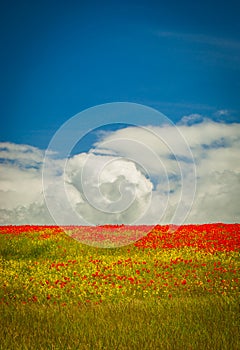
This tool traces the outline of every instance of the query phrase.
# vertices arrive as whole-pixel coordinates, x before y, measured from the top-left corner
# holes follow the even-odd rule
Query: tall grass
[[[239,306],[236,299],[220,296],[212,297],[184,298],[178,298],[170,300],[154,301],[147,301],[136,300],[126,303],[78,306],[62,306],[32,304],[8,306],[0,305],[2,327],[0,329],[0,350],[46,350],[50,349],[63,350],[118,349],[149,350],[174,349],[172,350],[188,349],[197,350],[201,349],[218,350],[240,350],[239,327]]]
[[[225,249],[225,245],[229,244],[231,237],[227,232],[222,232],[221,250],[207,250],[204,233],[202,237],[202,248],[197,249],[188,245],[181,247],[164,248],[160,246],[155,249],[142,247],[132,244],[122,248],[106,249],[90,247],[77,242],[64,234],[52,234],[50,229],[37,232],[33,231],[19,234],[0,234],[0,350],[112,350],[182,350],[240,350],[239,267],[239,247],[236,240],[235,250]],[[220,228],[216,225],[214,233]]]

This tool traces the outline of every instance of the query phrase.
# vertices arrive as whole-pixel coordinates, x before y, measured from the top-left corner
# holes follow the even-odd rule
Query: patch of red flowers
[[[28,234],[35,233],[41,233],[46,236],[55,234],[62,233],[63,231],[63,229],[61,227],[57,226],[50,226],[30,225],[23,225],[19,226],[9,225],[7,226],[0,226],[0,234],[6,234],[17,235],[25,233],[30,233]],[[45,232],[49,231],[49,233],[47,233]]]
[[[72,236],[74,239],[74,232],[85,234],[90,239],[102,241],[107,237],[108,239],[112,237],[113,241],[122,240],[125,232],[130,232],[133,238],[128,240],[134,242],[134,245],[140,249],[158,249],[156,248],[168,249],[188,247],[192,247],[196,250],[204,250],[209,253],[213,253],[219,251],[237,251],[240,247],[240,224],[233,224],[215,223],[213,224],[191,225],[176,226],[170,225],[164,225],[148,226],[144,225],[140,226],[113,225],[91,226],[67,226],[63,227],[55,226],[39,226],[35,225],[11,226],[0,226],[0,234],[8,234],[16,236],[22,234],[37,234],[37,239],[47,239],[65,232],[73,232]],[[141,237],[136,243],[138,233]]]
[[[135,243],[135,246],[139,248],[149,248],[154,249],[159,248],[168,249],[175,248],[192,247],[198,250],[204,250],[209,253],[213,253],[217,251],[237,251],[240,247],[240,224],[229,224],[218,223],[214,224],[192,225],[186,225],[175,227],[168,225],[162,226],[158,225],[145,237]]]

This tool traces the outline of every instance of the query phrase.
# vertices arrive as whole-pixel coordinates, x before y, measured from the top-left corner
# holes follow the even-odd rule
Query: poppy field
[[[238,349],[240,345],[239,338],[239,318],[240,224],[218,224],[171,226],[113,226],[109,225],[92,227],[24,226],[0,226],[0,304],[2,325],[1,329],[2,349],[177,349]]]

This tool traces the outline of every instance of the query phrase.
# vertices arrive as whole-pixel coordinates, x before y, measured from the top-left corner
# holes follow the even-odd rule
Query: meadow
[[[0,226],[0,350],[56,349],[134,349],[139,350],[150,349],[197,349],[236,350],[240,348],[239,270],[240,224],[227,224],[218,223],[202,225],[186,225],[179,227],[167,226],[128,226],[68,227],[62,228],[55,226]],[[126,239],[130,244],[123,245]],[[109,248],[104,248],[105,243]]]

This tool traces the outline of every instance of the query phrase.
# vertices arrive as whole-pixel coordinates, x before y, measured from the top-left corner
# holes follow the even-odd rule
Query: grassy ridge
[[[173,300],[164,300],[160,302],[133,301],[122,304],[106,304],[94,306],[89,305],[78,307],[43,306],[36,304],[30,305],[0,306],[2,325],[0,332],[1,343],[0,350],[18,350],[77,349],[137,349],[147,350],[156,349],[183,349],[236,350],[240,348],[239,331],[239,307],[237,301],[229,297],[217,296],[209,297],[187,298],[177,298]]]
[[[0,234],[0,350],[97,349],[135,349],[139,350],[150,349],[191,349],[236,350],[240,348],[239,329],[240,320],[239,297],[239,226],[231,226],[231,231],[221,226],[211,226],[207,234],[198,228],[194,231],[193,226],[188,234],[187,229],[169,235],[157,231],[135,244],[119,248],[106,249],[87,246],[72,239],[62,232],[56,232],[50,228],[22,230],[20,234],[11,228],[9,234]],[[190,245],[190,238],[198,244]]]

